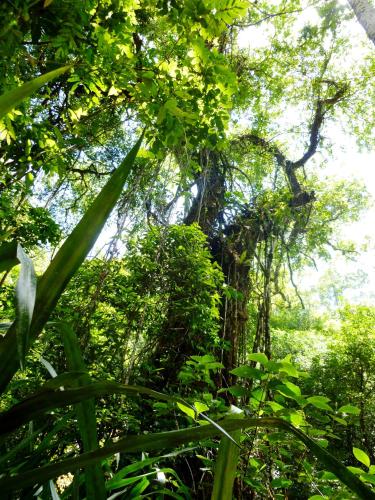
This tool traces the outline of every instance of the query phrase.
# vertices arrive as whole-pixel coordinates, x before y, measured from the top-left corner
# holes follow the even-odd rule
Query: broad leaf
[[[261,379],[261,378],[264,374],[265,373],[260,370],[249,366],[244,365],[231,370],[230,373],[236,376],[244,378],[257,379]]]
[[[252,354],[248,355],[248,359],[251,361],[259,362],[259,363],[264,365],[266,366],[268,362],[268,360],[267,356],[263,353],[250,353]]]
[[[177,405],[180,410],[188,416],[194,420],[195,420],[196,413],[195,410],[189,407],[184,404],[178,402]]]
[[[375,476],[372,475],[368,473],[363,473],[360,477],[363,481],[367,482],[373,485],[375,485]]]
[[[338,412],[343,413],[355,415],[359,415],[360,413],[360,409],[357,407],[350,405],[346,405],[339,408]]]
[[[317,408],[330,411],[333,411],[332,407],[326,403],[331,400],[330,399],[326,397],[322,396],[314,396],[306,398],[308,399],[306,400],[311,404]]]
[[[353,453],[356,459],[365,465],[365,466],[369,468],[370,466],[370,459],[368,455],[362,450],[358,448],[354,447],[353,448]]]

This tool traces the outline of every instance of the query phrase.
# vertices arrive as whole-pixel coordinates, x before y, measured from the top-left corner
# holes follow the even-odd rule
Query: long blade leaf
[[[31,485],[44,482],[59,475],[76,470],[101,460],[118,452],[124,451],[128,453],[157,450],[168,448],[174,448],[187,443],[209,438],[220,435],[220,431],[216,427],[210,425],[160,433],[135,436],[127,436],[112,444],[91,452],[85,453],[79,456],[48,465],[13,477],[0,478],[0,491],[4,492],[22,488]],[[264,418],[226,419],[219,423],[225,430],[229,432],[252,427],[259,427],[278,428],[293,434],[306,445],[306,446],[324,466],[338,477],[342,482],[362,499],[375,500],[375,493],[326,450],[321,447],[305,434],[282,419],[270,417]]]
[[[0,96],[0,119],[18,105],[24,99],[29,97],[45,84],[71,69],[72,65],[67,65],[42,75],[24,84],[17,88],[5,93]]]
[[[233,497],[233,486],[236,475],[238,461],[240,454],[240,448],[225,436],[221,438],[218,454],[216,461],[214,473],[214,482],[211,500],[231,500]],[[239,430],[233,432],[231,436],[235,441],[239,441],[241,436],[241,431]]]
[[[95,450],[98,446],[96,423],[96,418],[95,403],[94,399],[89,399],[75,405],[79,430],[83,444],[83,448],[85,452]],[[74,332],[70,326],[62,322],[60,326],[69,370],[74,371],[85,371],[86,367],[80,350],[78,340]],[[100,463],[87,467],[85,473],[86,497],[95,500],[101,500],[106,497],[104,476]],[[77,387],[82,387],[91,383],[91,379],[88,374],[84,374],[80,377],[78,377],[74,383]]]
[[[180,450],[179,450],[160,456],[153,457],[142,460],[131,464],[126,466],[116,473],[111,479],[106,482],[106,489],[109,490],[117,488],[118,481],[129,475],[139,471],[148,466],[158,462],[167,458],[173,458],[183,453],[193,450],[195,448],[185,448]]]
[[[94,382],[82,387],[73,387],[78,373],[80,377],[84,376],[82,371],[62,374],[47,382],[42,390],[38,392],[14,406],[6,412],[0,414],[0,435],[8,433],[16,429],[25,423],[48,411],[56,408],[78,403],[96,397],[100,397],[109,394],[115,394],[138,395],[143,394],[156,399],[173,403],[180,402],[186,406],[188,404],[184,400],[155,391],[142,386],[135,386],[125,385],[109,381]],[[64,391],[58,389],[63,385]],[[217,425],[219,432],[222,430]]]
[[[133,166],[144,135],[143,133],[140,138],[108,181],[78,224],[64,243],[40,280],[38,284],[34,314],[29,336],[30,344],[37,338],[45,325],[59,298],[74,274],[86,257],[95,242],[119,197],[128,176]],[[0,342],[0,393],[4,390],[18,368],[19,359],[17,351],[16,329],[14,323]]]

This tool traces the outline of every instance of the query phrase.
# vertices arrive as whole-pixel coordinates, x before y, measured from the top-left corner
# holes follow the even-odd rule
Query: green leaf
[[[96,424],[95,399],[89,399],[81,403],[75,405],[79,430],[82,440],[84,451],[88,452],[98,448],[98,444]],[[79,346],[78,340],[74,332],[68,324],[64,323],[60,323],[60,328],[62,335],[64,347],[67,359],[68,369],[72,371],[80,371],[84,372],[86,368]],[[102,500],[105,496],[105,486],[104,475],[100,464],[95,464],[86,468],[85,475],[86,493],[87,497],[96,500]],[[91,383],[91,379],[88,374],[84,374],[76,379],[73,386],[82,387]]]
[[[304,416],[304,415],[296,411],[294,411],[289,414],[289,418],[291,422],[294,426],[299,427],[303,424],[305,423]]]
[[[326,397],[322,396],[314,396],[306,398],[308,399],[306,400],[311,404],[317,408],[330,411],[333,411],[332,407],[326,403],[331,400],[330,399]]]
[[[190,417],[195,419],[196,415],[194,408],[190,407],[186,402],[177,397],[173,397],[141,386],[133,386],[104,381],[87,384],[83,387],[74,388],[67,388],[66,386],[64,391],[56,390],[50,390],[50,385],[45,390],[46,384],[43,389],[32,396],[15,405],[8,411],[0,414],[0,435],[8,433],[25,423],[44,413],[49,410],[59,407],[62,407],[89,399],[107,394],[126,394],[130,395],[139,394],[144,394],[154,398],[170,402],[176,403],[181,410]],[[231,440],[230,435],[218,424],[201,412],[201,417],[208,422]],[[71,373],[63,374],[53,379],[55,389],[61,385],[61,377],[65,375],[65,380],[71,380]]]
[[[59,375],[54,375],[54,378],[48,380],[44,384],[42,390],[51,389],[55,390],[56,389],[68,387],[77,387],[77,381],[81,379],[82,376],[87,375],[87,371],[73,371],[71,372],[65,372]],[[46,360],[43,360],[43,358],[40,358],[44,365],[48,369],[46,365]],[[49,370],[52,377],[50,369]]]
[[[112,489],[119,488],[133,484],[139,481],[143,478],[148,477],[152,475],[156,475],[158,471],[154,470],[152,472],[148,472],[137,476],[126,478],[119,480],[112,486]]]
[[[92,464],[121,451],[126,451],[126,453],[143,452],[168,448],[175,448],[183,444],[202,440],[220,435],[220,430],[211,425],[197,427],[154,434],[149,434],[137,436],[127,436],[112,444],[107,445],[100,449],[58,462],[39,467],[39,468],[18,474],[12,477],[0,478],[0,491],[5,492],[19,490],[30,485],[43,483],[50,479]],[[284,420],[272,417],[265,418],[225,419],[219,424],[228,432],[254,427],[279,428],[291,433],[307,446],[324,467],[333,473],[349,488],[361,498],[375,500],[375,493],[371,490],[357,477],[353,474],[333,456],[300,430],[295,428]]]
[[[336,475],[331,472],[327,471],[323,471],[323,472],[320,477],[320,479],[330,481],[337,481],[337,479]]]
[[[244,387],[239,385],[235,385],[227,388],[220,389],[218,392],[219,393],[228,391],[231,394],[236,397],[242,397],[247,395],[248,394],[248,390]]]
[[[229,434],[224,430],[227,436],[222,437],[219,448],[214,470],[214,481],[211,500],[223,500],[232,498],[233,494],[233,486],[236,475],[238,461],[240,456],[240,447],[237,443],[241,438],[241,430],[238,430]],[[240,419],[243,417],[243,412],[233,405],[230,408],[231,413],[235,415],[235,418]]]
[[[70,70],[73,66],[67,65],[40,76],[27,83],[0,96],[0,119],[8,113],[26,98],[30,97],[34,93],[45,84]]]
[[[135,395],[144,394],[159,400],[175,403],[180,403],[182,407],[189,409],[195,417],[195,411],[185,402],[179,398],[170,396],[141,386],[131,386],[108,381],[94,382],[84,385],[84,387],[67,387],[67,383],[72,380],[71,373],[67,374],[62,374],[43,386],[41,390],[17,404],[5,412],[0,414],[0,434],[5,434],[14,430],[21,425],[48,411],[58,407],[62,407],[109,394],[116,394]],[[63,382],[63,379],[65,384],[65,390],[60,392],[59,387]],[[75,373],[83,373],[81,372],[72,372]]]
[[[301,392],[299,387],[292,383],[288,381],[285,381],[284,384],[277,385],[276,388],[280,394],[284,395],[283,396],[297,400],[301,397]]]
[[[81,220],[64,243],[38,283],[33,320],[30,327],[29,338],[31,342],[35,340],[43,329],[58,300],[71,278],[82,263],[94,244],[119,197],[128,176],[134,164],[139,149],[142,142],[144,133],[140,137],[123,161],[107,182]],[[0,373],[0,393],[5,389],[8,383],[18,368],[16,326],[12,325],[0,344],[0,365],[2,369]]]
[[[150,481],[146,478],[144,477],[133,487],[129,494],[130,499],[131,498],[138,498],[139,500],[142,498],[146,498],[143,496],[138,496],[142,493],[143,493],[150,484]],[[164,492],[159,490],[158,492],[160,495]],[[110,496],[108,500],[112,499],[111,498]],[[116,499],[118,494],[117,492],[116,497]],[[123,491],[121,492],[127,492],[125,491],[127,490]]]
[[[345,419],[338,417],[334,415],[331,415],[331,418],[342,425],[346,426],[348,425]]]
[[[290,480],[281,478],[276,478],[271,481],[271,486],[274,488],[287,488],[293,484],[294,483]]]
[[[353,474],[360,475],[364,473],[363,469],[357,468],[359,467],[347,466],[347,469],[351,471]]]
[[[353,448],[353,453],[356,459],[362,463],[367,467],[370,467],[370,459],[368,455],[362,450],[358,448],[354,447]]]
[[[219,448],[214,470],[214,481],[211,500],[222,500],[231,499],[233,496],[233,486],[236,475],[238,462],[240,455],[240,448],[237,446],[230,440],[226,437],[222,437]],[[241,431],[239,430],[231,433],[231,437],[236,441],[240,441],[241,435]]]
[[[195,420],[196,415],[194,410],[189,407],[188,407],[183,404],[178,402],[177,405],[180,410],[188,416],[194,420]]]
[[[130,474],[133,474],[139,471],[148,466],[158,462],[166,458],[173,458],[181,454],[194,450],[194,448],[185,448],[180,450],[179,450],[160,456],[148,458],[131,464],[126,466],[117,472],[111,479],[106,482],[106,489],[110,490],[118,487],[118,481]]]
[[[285,381],[284,384],[288,389],[296,395],[299,396],[301,396],[301,392],[300,388],[296,385],[289,381]]]
[[[263,353],[251,353],[248,357],[249,360],[252,361],[258,362],[263,365],[266,366],[268,362],[268,360],[267,356]]]
[[[264,374],[265,373],[260,370],[249,366],[244,365],[231,370],[230,373],[236,376],[244,378],[257,379],[259,380]]]
[[[282,410],[285,410],[285,408],[281,405],[278,403],[274,401],[269,401],[268,400],[267,405],[271,407],[271,409],[275,412]]]
[[[374,485],[375,485],[375,476],[372,475],[367,473],[362,473],[362,475],[360,477],[363,481],[368,482]]]
[[[279,369],[280,372],[283,372],[292,377],[297,378],[299,377],[299,374],[297,370],[291,363],[286,362],[282,362],[280,363],[281,367]]]
[[[346,405],[339,408],[338,412],[343,413],[345,413],[355,415],[359,415],[360,413],[360,409],[357,407],[350,405]]]
[[[194,406],[195,408],[197,413],[199,414],[203,412],[208,410],[209,408],[206,404],[199,402],[194,402]]]

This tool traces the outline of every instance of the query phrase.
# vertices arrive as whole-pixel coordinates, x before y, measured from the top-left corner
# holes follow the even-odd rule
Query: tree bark
[[[348,0],[350,5],[352,8],[358,21],[364,29],[368,37],[372,42],[375,46],[375,8],[373,4],[368,0]]]

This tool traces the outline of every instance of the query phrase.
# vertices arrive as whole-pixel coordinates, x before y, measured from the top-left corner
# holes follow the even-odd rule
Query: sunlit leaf
[[[350,405],[345,405],[341,407],[338,410],[339,413],[343,413],[355,415],[359,415],[360,413],[360,409],[357,407]]]
[[[194,406],[198,414],[202,413],[203,412],[208,410],[209,409],[207,405],[203,403],[199,402],[194,402]]]
[[[194,420],[195,420],[195,411],[189,407],[181,403],[177,403],[178,408],[184,413],[188,416]]]
[[[358,448],[354,447],[353,448],[353,453],[356,459],[362,463],[367,467],[370,467],[370,459],[368,455],[362,450]]]
[[[332,407],[326,403],[331,400],[330,399],[326,397],[322,396],[312,396],[307,398],[307,401],[311,404],[317,408],[330,411],[333,411]]]
[[[268,360],[267,356],[263,353],[252,353],[248,355],[248,359],[251,361],[255,361],[266,366],[268,362]]]

